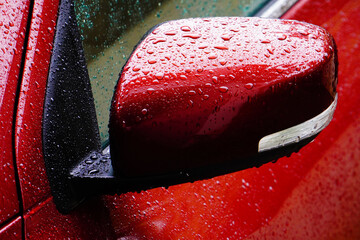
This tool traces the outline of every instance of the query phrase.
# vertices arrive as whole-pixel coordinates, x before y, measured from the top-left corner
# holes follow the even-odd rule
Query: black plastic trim
[[[69,181],[69,173],[71,168],[92,151],[100,151],[101,147],[100,139],[93,97],[81,40],[77,25],[74,9],[74,5],[72,0],[63,0],[60,5],[54,44],[53,52],[51,60],[45,99],[43,121],[43,147],[46,170],[55,204],[60,212],[66,213],[78,205],[85,198],[77,190],[73,188]]]

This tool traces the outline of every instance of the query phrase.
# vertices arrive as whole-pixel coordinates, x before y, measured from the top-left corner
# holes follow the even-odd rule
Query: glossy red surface
[[[337,61],[332,37],[323,29],[316,26],[295,21],[275,20],[268,20],[257,18],[224,18],[180,20],[164,23],[156,28],[138,45],[123,70],[116,91],[111,111],[110,128],[110,136],[113,165],[124,175],[131,176],[161,173],[240,159],[257,153],[259,140],[267,135],[290,127],[316,116],[329,106],[335,95]]]
[[[285,17],[298,19],[323,26],[333,35],[338,45],[339,61],[339,84],[338,88],[339,100],[333,122],[310,144],[289,158],[282,158],[275,163],[270,163],[258,168],[249,169],[209,180],[175,186],[165,189],[156,189],[138,193],[130,193],[115,197],[105,197],[117,236],[132,239],[260,239],[360,239],[360,166],[359,162],[360,156],[360,110],[358,106],[360,95],[359,75],[360,47],[358,40],[360,36],[360,1],[333,1],[329,4],[324,1],[300,1]]]
[[[42,138],[41,131],[43,110],[44,98],[53,41],[57,16],[58,1],[50,1],[36,0],[34,3],[25,63],[23,77],[21,87],[16,122],[16,135],[15,139],[16,155],[24,208],[25,210],[49,196],[50,191],[44,167],[44,162],[42,152]]]
[[[358,41],[360,34],[360,3],[356,1],[332,1],[329,5],[322,1],[302,0],[287,16],[325,26],[335,38],[339,49],[339,102],[333,121],[319,136],[315,141],[290,158],[280,159],[276,164],[270,163],[261,167],[226,175],[209,180],[175,186],[166,189],[160,188],[138,193],[130,193],[119,196],[106,196],[99,200],[88,203],[69,216],[62,216],[55,208],[51,198],[29,210],[26,214],[26,237],[33,239],[62,239],[67,238],[90,239],[102,239],[106,238],[127,239],[253,239],[360,239],[360,163],[360,110],[357,106],[360,100],[358,83],[360,68],[358,64],[360,47]],[[33,101],[43,101],[39,98]],[[111,235],[114,230],[115,236]]]
[[[29,1],[15,1],[0,2],[0,51],[1,55],[0,60],[0,122],[0,195],[0,224],[5,220],[11,217],[19,211],[19,204],[15,180],[12,137],[13,135],[13,123],[14,107],[17,87],[19,79],[20,68],[27,22],[29,6]]]
[[[108,220],[109,218],[107,209],[104,206],[102,202],[97,199],[90,200],[80,207],[68,215],[63,215],[58,212],[51,197],[33,208],[24,216],[25,224],[25,235],[28,240],[35,239],[33,240],[50,239],[115,239],[111,224]]]
[[[21,239],[22,234],[21,217],[17,217],[17,218],[6,225],[2,228],[0,230],[0,239],[9,240],[16,240]]]

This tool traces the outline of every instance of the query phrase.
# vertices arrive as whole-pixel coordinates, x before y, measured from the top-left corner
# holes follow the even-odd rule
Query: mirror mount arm
[[[77,206],[85,198],[83,194],[70,183],[69,174],[70,170],[92,151],[101,151],[101,145],[93,97],[81,40],[77,25],[73,2],[72,0],[63,0],[60,5],[53,50],[50,66],[45,98],[42,127],[44,160],[47,174],[55,204],[60,212],[67,213]]]

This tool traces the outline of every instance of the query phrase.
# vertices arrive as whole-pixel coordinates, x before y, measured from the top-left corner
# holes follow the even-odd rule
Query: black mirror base
[[[304,146],[312,141],[318,135],[314,135],[299,142],[290,145],[260,153],[253,157],[246,159],[237,159],[225,165],[220,165],[209,166],[205,168],[193,169],[186,171],[181,171],[166,175],[136,178],[126,178],[116,175],[113,169],[109,153],[104,153],[93,151],[69,172],[69,179],[72,189],[77,193],[75,197],[82,196],[82,199],[96,195],[107,195],[120,194],[128,192],[137,192],[158,187],[167,187],[178,184],[211,178],[217,176],[254,167],[259,167],[264,164],[270,162],[274,162],[278,159],[285,156],[290,156],[293,152],[297,152]],[[66,210],[62,212],[70,212],[75,206]],[[63,209],[67,206],[57,206],[58,208]],[[61,201],[56,204],[61,205]],[[56,195],[62,193],[53,193]],[[73,196],[67,195],[71,198]]]

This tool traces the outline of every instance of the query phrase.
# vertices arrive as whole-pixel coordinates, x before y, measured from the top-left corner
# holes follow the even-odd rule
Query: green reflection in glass
[[[108,130],[109,110],[114,89],[120,72],[122,67],[131,53],[134,47],[145,33],[153,26],[162,22],[181,18],[202,17],[229,16],[251,16],[268,1],[266,0],[241,0],[237,1],[219,0],[165,0],[161,1],[143,0],[77,0],[75,3],[75,8],[77,19],[83,42],[87,64],[95,101],[101,139],[104,145],[108,138]]]

